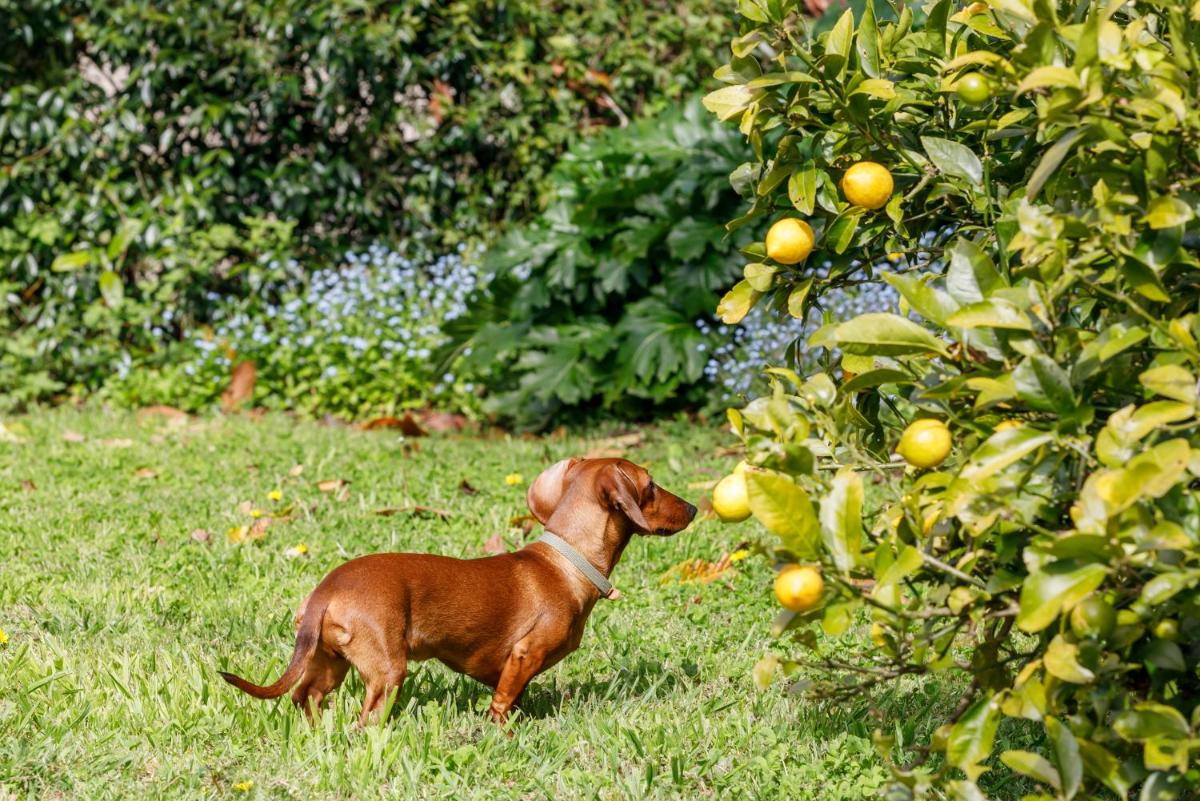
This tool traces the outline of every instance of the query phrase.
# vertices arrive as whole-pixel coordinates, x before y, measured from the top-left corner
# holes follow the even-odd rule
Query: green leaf
[[[1145,220],[1152,229],[1163,229],[1185,224],[1193,219],[1195,215],[1191,207],[1178,197],[1162,196],[1151,202]]]
[[[1141,603],[1151,608],[1163,603],[1182,591],[1195,585],[1200,575],[1196,570],[1178,572],[1164,573],[1154,577],[1144,585],[1140,597]]]
[[[844,253],[852,241],[862,214],[861,210],[852,209],[837,218],[824,234],[825,243],[830,243],[835,253],[840,254]]]
[[[1112,724],[1112,729],[1123,739],[1134,742],[1146,740],[1157,737],[1186,738],[1190,734],[1187,722],[1180,712],[1172,707],[1160,703],[1146,702],[1137,705],[1135,709],[1118,713]]]
[[[1178,672],[1186,671],[1187,667],[1180,647],[1174,642],[1161,639],[1154,639],[1145,645],[1140,652],[1140,656],[1143,661],[1160,669]]]
[[[949,316],[959,308],[959,303],[946,292],[930,285],[931,276],[920,276],[910,273],[902,274],[883,272],[882,276],[886,282],[898,291],[914,311],[934,324],[944,327]]]
[[[947,739],[946,759],[949,764],[962,770],[972,782],[987,769],[978,763],[990,756],[1000,716],[1000,706],[995,696],[982,697],[972,705],[952,727]]]
[[[889,587],[909,576],[917,570],[924,562],[919,549],[911,545],[903,545],[895,561],[889,564],[881,574],[877,571],[876,575],[877,583],[876,590]]]
[[[868,313],[854,318],[837,326],[833,337],[844,352],[861,355],[898,355],[924,353],[934,353],[948,355],[945,344],[936,338],[925,328],[905,318],[889,313]]]
[[[969,483],[976,484],[1019,461],[1034,451],[1055,439],[1054,435],[1026,426],[1016,428],[1011,428],[996,432],[980,445],[971,455],[958,476]]]
[[[763,294],[755,290],[747,280],[743,280],[728,291],[717,306],[716,313],[725,324],[734,325],[741,321]]]
[[[815,558],[819,540],[817,519],[809,495],[788,476],[773,472],[755,471],[747,473],[746,478],[750,509],[757,520],[769,531],[779,537],[785,547],[800,558]]]
[[[55,258],[51,265],[52,272],[62,272],[73,271],[81,269],[89,264],[91,260],[91,255],[90,251],[73,251],[73,252],[61,254]]]
[[[1076,684],[1088,684],[1095,680],[1095,673],[1078,663],[1078,645],[1067,642],[1060,633],[1052,639],[1046,649],[1043,660],[1046,669],[1050,674],[1063,681]]]
[[[728,120],[742,112],[761,95],[760,91],[753,90],[745,85],[732,85],[714,91],[706,95],[702,101],[705,108],[719,117],[723,121]]]
[[[829,491],[820,502],[820,515],[821,533],[826,549],[832,557],[837,568],[845,575],[861,561],[862,523],[862,510],[864,490],[861,476],[850,467],[840,469],[831,482]]]
[[[946,139],[922,136],[921,140],[924,148],[932,163],[944,174],[965,179],[977,187],[982,187],[983,167],[978,157],[966,146]]]
[[[804,305],[814,280],[810,277],[805,279],[796,285],[790,292],[788,296],[787,305],[788,312],[792,317],[803,320],[805,316]]]
[[[1045,182],[1056,170],[1069,153],[1075,142],[1082,133],[1082,129],[1072,129],[1047,149],[1037,167],[1035,168],[1025,186],[1025,193],[1027,200],[1033,201],[1040,191]]]
[[[907,373],[899,370],[884,368],[868,370],[855,376],[841,386],[841,393],[850,393],[887,384],[912,384],[915,380]]]
[[[1058,772],[1050,762],[1039,754],[1022,750],[1009,750],[1001,753],[1000,758],[1001,762],[1014,771],[1040,782],[1051,786],[1057,791],[1063,786]]]
[[[1164,365],[1146,370],[1139,375],[1139,382],[1149,390],[1157,394],[1194,406],[1197,402],[1197,377],[1186,369],[1177,365]]]
[[[1076,410],[1077,404],[1068,374],[1055,362],[1046,355],[1038,353],[1024,359],[1013,372],[1013,376],[1019,397],[1031,407],[1040,411],[1051,411],[1061,415],[1067,415]]]
[[[789,199],[800,214],[808,215],[812,214],[816,198],[817,186],[817,168],[814,162],[808,162],[791,174],[788,181],[788,191]]]
[[[948,326],[968,328],[989,328],[1031,331],[1033,327],[1028,315],[1013,303],[1003,298],[994,298],[970,304],[961,308],[946,320]]]
[[[891,81],[886,79],[876,78],[871,78],[862,82],[855,87],[851,94],[865,94],[885,101],[890,100],[896,97],[895,84]]]
[[[856,49],[859,61],[859,67],[862,72],[871,78],[878,78],[881,71],[877,22],[874,9],[874,0],[866,0],[859,30],[856,39]]]
[[[774,278],[779,269],[776,265],[758,262],[746,264],[743,271],[745,279],[757,293],[765,293],[770,290],[774,282]]]
[[[1044,723],[1046,730],[1055,749],[1055,759],[1062,782],[1062,791],[1068,800],[1074,797],[1078,792],[1082,783],[1083,765],[1080,755],[1079,745],[1071,729],[1054,717],[1046,717]]]
[[[847,8],[828,35],[825,44],[825,53],[829,55],[840,56],[844,58],[849,55],[851,40],[853,36],[853,29],[854,21],[852,9]]]
[[[1080,754],[1086,774],[1099,781],[1111,790],[1120,798],[1126,798],[1132,782],[1124,775],[1121,763],[1104,747],[1090,741],[1080,740],[1079,745]]]
[[[1080,84],[1080,77],[1072,68],[1052,65],[1039,67],[1033,70],[1021,81],[1016,90],[1018,94],[1042,88],[1054,87],[1079,88]]]
[[[124,298],[124,286],[121,277],[115,272],[111,270],[105,270],[100,276],[98,281],[101,294],[106,304],[110,308],[114,308],[120,305]]]
[[[995,291],[1008,285],[1004,279],[996,269],[990,257],[966,238],[959,238],[949,250],[949,265],[946,278],[947,290],[956,301],[963,304],[977,303],[986,299]]]
[[[1020,607],[1016,622],[1018,628],[1029,633],[1040,631],[1050,625],[1062,611],[1071,609],[1083,598],[1102,584],[1108,572],[1106,565],[1095,563],[1079,564],[1072,560],[1062,560],[1045,565],[1039,570],[1029,575],[1022,587],[1020,595]]]

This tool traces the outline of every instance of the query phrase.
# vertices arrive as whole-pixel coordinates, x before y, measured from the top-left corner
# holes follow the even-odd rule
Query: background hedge
[[[344,248],[377,241],[422,243],[438,251],[465,238],[486,238],[497,224],[529,215],[557,156],[578,136],[653,112],[703,85],[723,58],[731,25],[724,4],[713,2],[390,2],[195,0],[91,2],[0,0],[0,219],[0,407],[89,392],[119,365],[162,363],[165,346],[206,320],[213,293],[261,305],[263,287],[305,284],[307,272],[337,263]]]

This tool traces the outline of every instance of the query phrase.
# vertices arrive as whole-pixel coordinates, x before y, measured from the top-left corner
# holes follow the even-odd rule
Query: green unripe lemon
[[[976,72],[971,72],[961,77],[955,84],[955,90],[960,100],[969,105],[976,106],[986,102],[991,96],[991,88],[987,78]]]
[[[1113,606],[1098,595],[1089,595],[1077,604],[1072,610],[1070,616],[1070,626],[1075,635],[1081,639],[1094,638],[1102,641],[1107,639],[1112,633],[1116,625],[1117,616]]]
[[[1164,618],[1156,623],[1153,629],[1154,636],[1161,640],[1177,641],[1179,634],[1179,629],[1178,622],[1172,618]]]

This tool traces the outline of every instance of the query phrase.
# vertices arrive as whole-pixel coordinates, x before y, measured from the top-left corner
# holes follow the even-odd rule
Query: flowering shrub
[[[477,288],[476,254],[465,250],[422,264],[379,245],[362,253],[347,253],[344,266],[313,271],[299,290],[268,288],[260,299],[242,300],[210,296],[214,318],[175,347],[168,368],[132,372],[126,359],[106,392],[132,404],[164,402],[192,408],[213,404],[227,384],[233,362],[253,360],[258,372],[255,404],[268,407],[360,417],[426,405],[469,410],[475,407],[476,386],[469,378],[436,369],[432,353],[445,342],[441,327],[466,313],[466,298]]]

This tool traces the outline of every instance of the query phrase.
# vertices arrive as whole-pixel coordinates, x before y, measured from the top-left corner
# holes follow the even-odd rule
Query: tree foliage
[[[440,246],[486,236],[497,222],[525,217],[536,208],[546,174],[568,144],[593,129],[625,123],[684,95],[713,67],[730,24],[714,3],[467,1],[446,4],[276,0],[114,0],[0,0],[0,382],[3,405],[93,389],[118,360],[162,359],[162,341],[181,338],[205,315],[209,291],[252,298],[267,284],[333,265],[346,248],[413,238]],[[301,256],[303,268],[287,268],[288,255]]]
[[[817,253],[795,268],[767,263],[760,243],[745,250],[762,261],[754,284],[733,289],[746,301],[805,307],[836,286],[881,279],[900,291],[900,309],[827,324],[805,343],[823,354],[823,369],[807,377],[775,367],[773,393],[729,414],[762,475],[750,477],[752,509],[793,559],[821,561],[832,588],[822,608],[779,623],[814,645],[810,623],[838,634],[861,612],[873,622],[871,647],[823,662],[833,675],[820,689],[843,698],[912,674],[948,672],[964,678],[963,700],[918,758],[893,763],[894,797],[981,798],[994,785],[984,771],[1021,774],[1045,798],[1182,798],[1200,789],[1194,756],[1200,744],[1200,424],[1198,408],[1200,238],[1200,7],[1154,1],[988,0],[963,7],[941,0],[914,8],[871,2],[812,39],[794,0],[741,0],[742,28],[707,106],[746,134],[757,155],[743,170],[755,183],[754,203],[730,228],[762,216],[803,216],[817,232]],[[940,467],[917,471],[893,456],[902,428],[926,416],[947,421],[955,449]],[[839,192],[839,176],[861,159],[884,163],[895,176],[896,192],[879,212],[850,207]],[[1035,722],[1043,736],[1027,750],[996,751],[997,731],[1014,717]],[[954,90],[969,73],[984,78],[991,97],[964,101]],[[881,752],[894,757],[893,743],[880,733]],[[832,266],[827,277],[810,269],[825,260]]]

